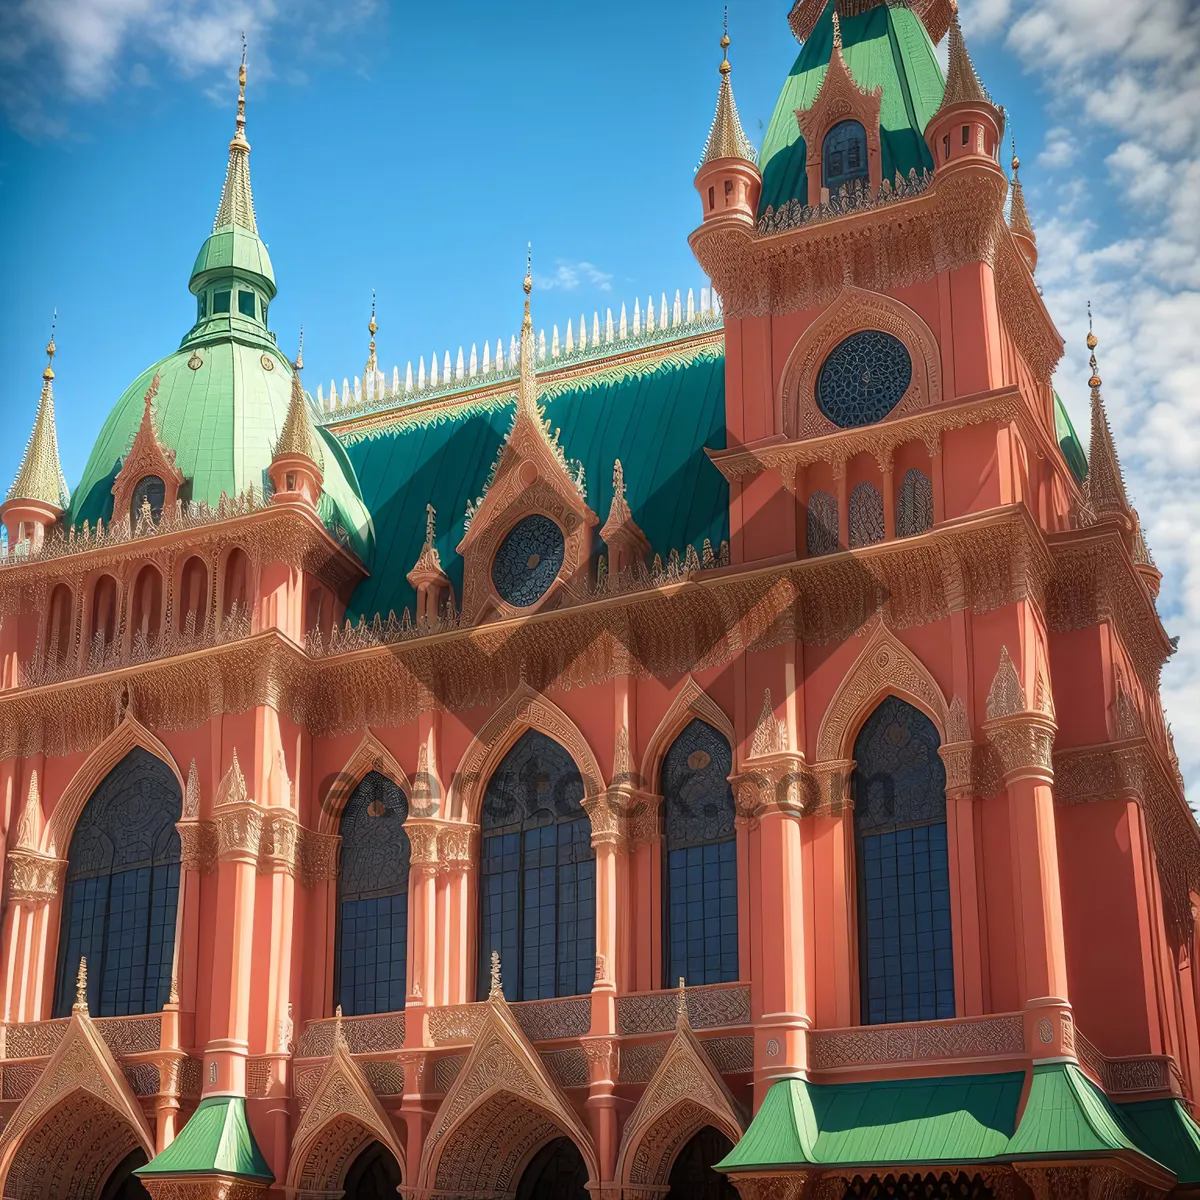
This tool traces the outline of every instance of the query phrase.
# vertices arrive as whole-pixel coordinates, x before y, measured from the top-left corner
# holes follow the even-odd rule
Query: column
[[[445,822],[438,832],[439,904],[445,904],[439,950],[442,963],[438,970],[445,976],[445,994],[439,1002],[448,1005],[468,1003],[473,997],[467,994],[472,982],[470,949],[474,942],[471,914],[468,899],[469,874],[478,826],[464,822]]]
[[[409,976],[407,986],[406,1008],[408,1012],[405,1041],[407,1046],[419,1046],[425,1043],[424,1009],[434,1002],[433,992],[436,978],[437,897],[437,854],[438,822],[430,818],[411,817],[404,823],[411,847],[410,859]]]
[[[896,492],[894,478],[894,453],[889,450],[883,474],[883,501],[885,540],[894,540],[896,536]]]

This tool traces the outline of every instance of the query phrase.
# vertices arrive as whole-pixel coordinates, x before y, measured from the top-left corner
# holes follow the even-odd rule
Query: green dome
[[[272,299],[276,293],[275,277],[267,249],[257,234],[236,225],[229,225],[216,229],[204,242],[193,266],[189,289],[196,293],[215,272],[227,274],[232,270],[249,273],[258,276],[268,294],[268,299]]]

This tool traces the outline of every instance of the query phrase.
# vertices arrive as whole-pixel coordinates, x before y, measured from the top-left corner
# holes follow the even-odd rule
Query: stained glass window
[[[930,718],[897,697],[889,696],[870,715],[855,741],[853,787],[858,885],[861,998],[861,1019],[864,1024],[949,1018],[955,1015],[946,818],[946,771],[937,750],[941,740]]]
[[[884,540],[885,532],[884,524],[883,501],[881,494],[871,483],[864,481],[856,485],[849,498],[849,531],[851,549],[873,544]]]
[[[134,489],[130,504],[130,519],[135,526],[141,514],[143,500],[149,503],[152,517],[155,522],[160,520],[165,500],[165,483],[161,477],[150,475],[139,480]]]
[[[858,121],[846,120],[833,126],[826,135],[823,144],[823,186],[835,194],[843,184],[851,184],[858,180],[867,180],[869,176],[865,128]]]
[[[896,520],[898,537],[906,537],[918,534],[931,528],[934,520],[932,486],[929,476],[915,468],[906,472],[899,491]]]
[[[173,961],[179,877],[180,842],[175,826],[182,813],[182,792],[169,766],[141,748],[134,748],[109,772],[85,805],[70,842],[62,912],[54,1016],[68,1016],[75,998],[75,981],[80,957],[88,958],[88,1008],[97,1016],[144,1014],[160,1010],[168,999]]]
[[[517,607],[528,607],[542,597],[553,583],[563,563],[565,552],[564,536],[559,526],[551,519],[541,514],[532,514],[519,521],[504,537],[492,563],[492,579],[498,595],[507,603]]]
[[[343,811],[338,829],[342,837],[339,879],[339,918],[335,992],[346,1016],[395,1011],[405,1008],[408,886],[410,846],[404,823],[408,813],[406,797],[398,786],[379,772],[371,771],[354,789]]]
[[[864,330],[850,335],[832,350],[821,367],[816,386],[816,398],[821,411],[836,425],[842,428],[860,427],[881,420],[900,402],[912,382],[912,362],[907,349],[897,337],[878,330]]]
[[[838,550],[839,517],[836,497],[823,491],[816,491],[810,496],[807,508],[806,531],[807,554],[813,557],[833,553]]]
[[[483,999],[489,990],[491,951],[500,952],[505,997],[512,1001],[590,993],[595,967],[595,866],[590,821],[581,806],[584,790],[580,773],[569,753],[553,739],[531,729],[514,744],[490,778],[483,801],[478,994]]]
[[[683,976],[691,986],[734,981],[738,978],[738,951],[737,870],[734,797],[728,778],[733,766],[730,745],[716,729],[695,718],[680,733],[665,755],[661,773],[664,810],[665,929],[664,986],[672,986]]]

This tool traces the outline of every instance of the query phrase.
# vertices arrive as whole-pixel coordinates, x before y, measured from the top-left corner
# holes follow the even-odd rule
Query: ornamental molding
[[[877,294],[912,285],[969,264],[983,263],[994,269],[1001,317],[1021,354],[1039,380],[1048,382],[1065,346],[1041,299],[1003,216],[1008,182],[988,164],[932,175],[927,186],[913,197],[870,204],[845,216],[832,215],[773,233],[718,222],[700,227],[688,238],[697,258],[721,295],[727,320],[826,308],[847,283]]]
[[[737,739],[733,724],[729,717],[696,680],[690,672],[684,678],[649,741],[642,759],[641,777],[636,784],[652,793],[658,793],[662,762],[675,739],[693,719],[698,719],[709,725],[725,737],[731,748],[736,747]]]
[[[333,1052],[313,1091],[293,1136],[289,1156],[287,1187],[303,1190],[337,1192],[342,1186],[346,1170],[362,1146],[373,1139],[381,1142],[393,1156],[405,1174],[405,1157],[397,1134],[360,1066],[351,1056],[339,1024],[335,1031]]]
[[[943,404],[940,346],[926,323],[914,310],[888,295],[847,285],[834,302],[805,330],[786,360],[777,391],[777,425],[789,438],[804,439],[825,437],[842,432],[820,409],[815,398],[819,372],[830,352],[844,339],[858,332],[877,330],[892,335],[903,343],[912,363],[912,382],[899,402],[873,429],[919,411]]]
[[[300,833],[299,820],[292,809],[277,806],[265,809],[257,867],[259,873],[283,873],[295,876]]]
[[[180,838],[180,867],[182,871],[195,871],[201,874],[208,874],[215,868],[218,858],[218,834],[214,821],[195,821],[178,821],[176,828]]]
[[[323,834],[337,834],[342,813],[352,793],[369,773],[378,772],[399,788],[407,798],[411,798],[412,786],[408,776],[390,750],[368,729],[364,733],[360,742],[332,783],[321,804],[316,831]]]
[[[616,1177],[624,1188],[665,1185],[675,1156],[688,1139],[706,1125],[713,1125],[736,1145],[747,1127],[746,1115],[733,1098],[706,1051],[690,1029],[684,1009],[677,1024],[675,1035],[623,1128],[617,1158]]]
[[[33,851],[15,849],[8,852],[7,858],[6,887],[7,899],[12,902],[39,905],[47,903],[58,895],[68,863],[66,859],[60,859]]]
[[[257,867],[262,841],[265,813],[260,806],[252,802],[235,803],[215,807],[213,821],[216,831],[218,847],[218,858],[225,861],[248,862]]]
[[[599,1160],[590,1134],[524,1034],[498,988],[493,987],[493,996],[482,1006],[483,1016],[470,1053],[439,1107],[425,1141],[416,1189],[442,1190],[449,1194],[470,1194],[486,1181],[488,1188],[504,1193],[529,1154],[552,1136],[567,1135],[581,1151],[591,1180],[600,1179]]]

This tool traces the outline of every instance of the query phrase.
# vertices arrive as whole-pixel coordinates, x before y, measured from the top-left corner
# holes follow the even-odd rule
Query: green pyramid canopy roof
[[[1194,1185],[1200,1182],[1200,1130],[1181,1100],[1172,1097],[1116,1105],[1115,1112],[1134,1142],[1177,1175],[1180,1185]]]
[[[275,1178],[258,1146],[247,1120],[244,1097],[220,1096],[204,1098],[172,1143],[147,1164],[134,1172],[139,1176],[222,1174],[271,1183]]]

